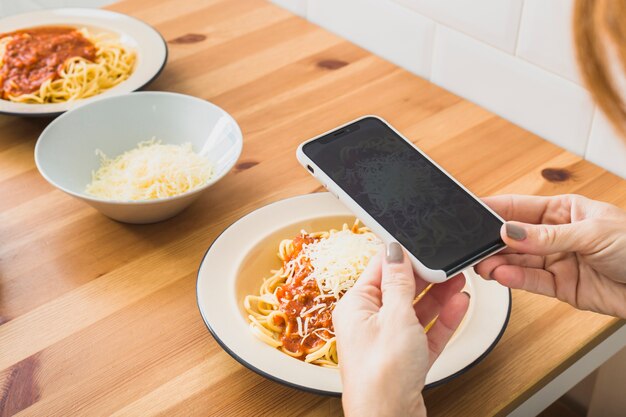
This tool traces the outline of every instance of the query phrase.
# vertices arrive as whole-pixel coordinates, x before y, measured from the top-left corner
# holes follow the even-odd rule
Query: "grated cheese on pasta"
[[[305,258],[311,263],[312,270],[307,279],[314,279],[320,289],[321,297],[325,298],[331,296],[338,300],[345,291],[352,287],[367,265],[371,257],[379,251],[382,243],[372,232],[357,234],[349,230],[343,230],[331,234],[327,237],[312,243],[304,245],[297,258],[291,261],[301,265]]]

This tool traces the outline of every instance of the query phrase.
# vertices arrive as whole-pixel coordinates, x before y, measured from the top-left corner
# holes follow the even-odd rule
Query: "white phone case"
[[[390,233],[371,216],[358,204],[321,169],[310,159],[304,154],[303,149],[304,145],[361,120],[368,118],[376,118],[385,124],[400,137],[407,142],[418,152],[427,159],[434,165],[496,217],[502,221],[502,218],[468,190],[434,161],[425,154],[386,121],[379,116],[371,115],[366,115],[323,133],[300,144],[296,152],[297,158],[301,165],[345,205],[369,228],[386,244],[397,240]],[[417,274],[427,281],[434,283],[440,283],[445,281],[458,273],[457,271],[449,277],[444,270],[437,270],[428,268],[407,250],[406,251]],[[471,267],[482,260],[494,254],[504,248],[498,248],[473,261],[467,268]],[[313,167],[313,173],[308,170],[307,166]]]

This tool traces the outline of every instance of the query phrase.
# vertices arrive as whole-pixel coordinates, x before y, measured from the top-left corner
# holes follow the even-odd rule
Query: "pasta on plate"
[[[295,238],[282,240],[278,249],[278,256],[282,263],[282,268],[273,271],[271,276],[263,281],[258,294],[245,296],[244,303],[252,332],[264,342],[295,358],[324,367],[337,367],[338,363],[334,331],[332,323],[332,313],[337,302],[355,283],[367,265],[371,257],[377,253],[382,246],[382,242],[366,227],[360,226],[358,220],[350,227],[344,223],[342,230],[330,230],[309,233],[303,230]]]
[[[0,82],[2,99],[20,103],[39,104],[65,102],[95,96],[119,84],[130,77],[136,61],[136,53],[122,43],[116,34],[105,32],[94,33],[86,28],[80,28],[57,26],[43,26],[34,28],[20,30],[0,35]]]

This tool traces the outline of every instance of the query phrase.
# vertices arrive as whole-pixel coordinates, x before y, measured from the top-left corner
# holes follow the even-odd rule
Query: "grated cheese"
[[[301,317],[297,317],[297,326],[298,328],[297,333],[298,333],[300,337],[304,337],[302,324],[302,320]]]
[[[372,232],[357,234],[348,230],[343,230],[331,234],[327,237],[303,246],[303,250],[299,254],[292,262],[301,263],[303,259],[308,259],[313,269],[308,278],[315,279],[320,291],[320,298],[325,298],[329,295],[338,300],[345,291],[352,287],[367,265],[371,257],[379,251],[382,243]]]
[[[195,153],[190,143],[179,145],[165,145],[153,139],[139,143],[137,147],[122,154],[113,159],[109,159],[102,151],[96,149],[96,153],[101,159],[101,165],[99,169],[92,173],[92,182],[86,186],[86,192],[91,195],[109,200],[130,201],[150,200],[175,196],[198,188],[207,182],[213,175],[212,167],[206,158]]]
[[[323,309],[327,306],[325,304],[319,303],[312,307],[307,310],[306,311],[304,307],[299,315],[303,316],[303,317],[308,315],[314,311],[319,309]]]

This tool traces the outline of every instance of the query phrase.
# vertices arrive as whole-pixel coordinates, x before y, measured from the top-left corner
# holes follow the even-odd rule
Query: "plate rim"
[[[151,84],[163,71],[169,58],[169,50],[167,42],[161,33],[153,26],[143,20],[127,14],[111,10],[98,8],[74,7],[61,7],[59,8],[53,8],[41,9],[14,14],[6,16],[0,19],[0,23],[6,18],[13,18],[30,15],[36,13],[59,12],[66,11],[86,11],[90,13],[101,13],[118,15],[132,20],[146,27],[158,35],[163,45],[164,51],[164,57],[159,67],[151,77],[131,91],[121,92],[112,96],[106,97],[107,98],[139,91]],[[67,109],[55,111],[39,112],[27,112],[4,110],[0,110],[0,115],[20,116],[26,118],[50,117],[54,118],[72,109]],[[99,99],[98,95],[82,99],[83,100],[95,99],[90,101],[91,102]],[[122,85],[126,80],[119,84]],[[57,104],[66,104],[67,102]],[[76,107],[82,106],[78,104]]]
[[[207,256],[215,244],[227,231],[253,213],[261,209],[289,200],[293,200],[317,194],[331,194],[327,192],[318,192],[314,193],[301,194],[281,199],[262,205],[251,210],[234,221],[221,231],[210,244],[204,254],[200,262],[196,275],[196,304],[205,325],[211,335],[218,345],[236,361],[248,369],[270,380],[285,386],[307,392],[319,395],[335,397],[341,397],[343,392],[327,390],[323,390],[302,385],[283,379],[268,373],[245,360],[224,343],[211,326],[200,304],[199,293],[200,272]],[[510,288],[506,288],[508,295],[508,305],[506,315],[498,334],[484,352],[467,365],[456,372],[438,380],[425,384],[423,392],[444,384],[453,379],[465,373],[483,361],[495,348],[504,334],[508,326],[510,320],[512,308],[512,292]]]

